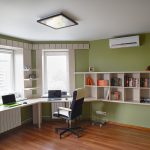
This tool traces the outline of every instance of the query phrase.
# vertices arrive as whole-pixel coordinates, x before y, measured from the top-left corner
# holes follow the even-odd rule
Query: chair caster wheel
[[[99,125],[101,129],[102,125],[102,124]]]
[[[58,129],[55,129],[55,133],[58,133]]]

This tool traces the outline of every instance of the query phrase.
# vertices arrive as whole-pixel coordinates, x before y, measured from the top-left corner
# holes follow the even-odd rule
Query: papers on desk
[[[62,98],[48,98],[48,101],[53,101],[58,100],[62,100]]]
[[[4,106],[9,107],[14,107],[19,105],[23,105],[19,103],[15,103],[13,104],[4,104]]]

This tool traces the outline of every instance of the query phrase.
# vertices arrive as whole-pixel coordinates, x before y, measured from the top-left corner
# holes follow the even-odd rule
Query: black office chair
[[[53,116],[62,118],[67,120],[68,126],[65,128],[56,128],[55,130],[58,134],[58,131],[61,131],[59,135],[60,135],[60,139],[61,137],[61,136],[67,132],[70,132],[74,134],[78,137],[80,137],[80,131],[82,131],[82,128],[78,126],[79,127],[71,127],[70,121],[73,120],[77,119],[77,117],[79,117],[82,113],[82,107],[84,100],[84,96],[85,94],[84,89],[78,89],[73,92],[73,98],[70,108],[59,107],[57,112],[54,112]]]

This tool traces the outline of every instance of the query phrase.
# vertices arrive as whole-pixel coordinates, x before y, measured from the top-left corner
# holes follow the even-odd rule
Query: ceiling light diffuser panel
[[[58,14],[53,16],[51,16],[44,18],[43,18],[39,20],[37,20],[37,22],[50,27],[54,29],[59,29],[68,27],[78,25],[78,23],[74,21],[74,20],[68,17],[62,13]]]

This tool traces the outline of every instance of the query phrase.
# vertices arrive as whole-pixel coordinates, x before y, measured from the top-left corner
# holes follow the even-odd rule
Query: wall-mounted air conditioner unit
[[[110,48],[114,48],[129,47],[133,47],[141,45],[139,43],[139,36],[131,36],[129,37],[123,37],[119,38],[109,39],[109,44]]]

